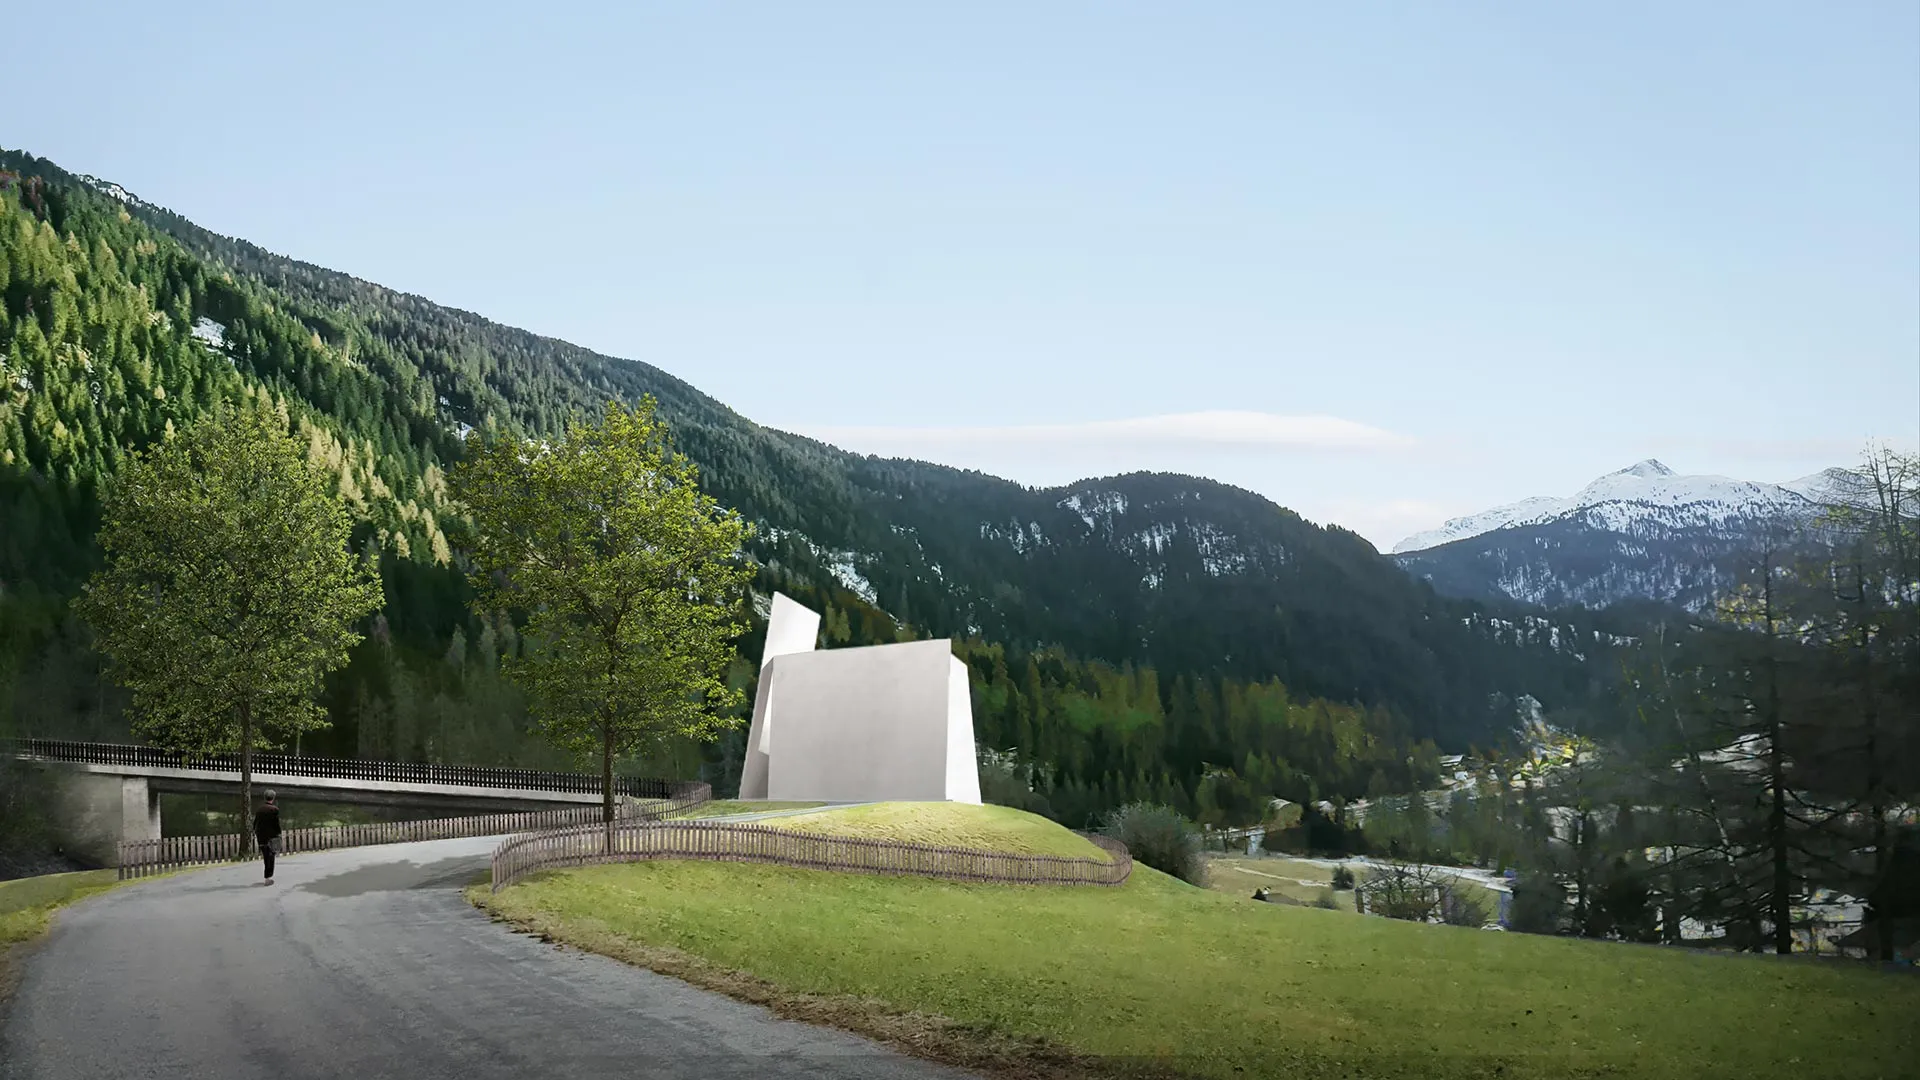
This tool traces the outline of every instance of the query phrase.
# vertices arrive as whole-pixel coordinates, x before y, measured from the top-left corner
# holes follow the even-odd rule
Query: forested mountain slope
[[[14,726],[59,733],[111,733],[118,706],[65,603],[91,564],[96,492],[125,454],[222,402],[250,398],[282,407],[361,521],[355,542],[381,558],[390,602],[350,667],[328,690],[336,727],[321,744],[336,751],[484,760],[533,755],[518,695],[494,673],[498,657],[519,647],[513,625],[466,612],[443,480],[468,428],[546,432],[608,397],[654,396],[711,492],[760,523],[761,590],[781,587],[826,610],[829,637],[854,644],[928,634],[957,637],[976,674],[982,741],[1041,762],[1046,781],[1089,805],[1156,792],[1193,806],[1210,776],[1235,794],[1337,792],[1409,783],[1421,739],[1452,747],[1500,736],[1512,721],[1504,702],[1525,692],[1551,705],[1593,701],[1611,677],[1610,632],[1588,615],[1533,621],[1438,597],[1349,532],[1316,528],[1259,496],[1194,478],[1136,474],[1046,491],[924,463],[866,458],[758,425],[651,365],[603,356],[214,235],[120,190],[15,151],[0,154],[0,639],[0,697]],[[739,749],[728,744],[707,755],[723,775]]]
[[[894,530],[914,543],[930,578],[897,583],[902,562],[876,558],[868,574],[883,605],[951,633],[979,632],[996,641],[1065,643],[1079,653],[1182,672],[1217,671],[1243,678],[1277,677],[1300,692],[1395,709],[1421,734],[1449,744],[1493,734],[1507,719],[1486,712],[1489,694],[1526,692],[1557,703],[1582,697],[1589,689],[1590,665],[1543,642],[1502,640],[1478,607],[1445,600],[1399,571],[1352,532],[1318,527],[1250,492],[1186,476],[1136,474],[1041,490],[916,463],[865,461],[853,470],[857,481],[895,499],[887,512]],[[1593,639],[1594,625],[1585,620],[1566,634]]]

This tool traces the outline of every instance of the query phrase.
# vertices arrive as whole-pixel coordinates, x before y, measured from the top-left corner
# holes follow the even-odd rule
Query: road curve
[[[545,944],[495,923],[464,901],[459,889],[482,869],[498,837],[361,848],[288,857],[278,866],[276,885],[260,887],[258,864],[204,870],[119,888],[61,912],[48,939],[32,950],[8,1014],[0,1020],[0,1080],[112,1080],[180,1077],[195,1080],[442,1080],[681,1077],[709,1080],[960,1080],[968,1074],[906,1057],[859,1037],[779,1019],[769,1012],[604,958]]]

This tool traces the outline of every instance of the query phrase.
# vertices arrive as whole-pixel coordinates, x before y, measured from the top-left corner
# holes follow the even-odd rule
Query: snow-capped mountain
[[[1576,604],[1591,607],[1635,599],[1675,602],[1698,609],[1729,583],[1739,559],[1768,528],[1816,513],[1838,470],[1829,470],[1785,484],[1744,481],[1719,476],[1681,475],[1652,459],[1600,477],[1569,498],[1536,497],[1446,522],[1439,528],[1408,537],[1393,547],[1395,560],[1445,593],[1484,599],[1504,597],[1548,605]]]
[[[1415,552],[1507,528],[1538,525],[1583,515],[1591,523],[1622,531],[1642,522],[1655,522],[1673,528],[1710,526],[1755,516],[1770,517],[1808,511],[1829,473],[1821,473],[1784,485],[1736,480],[1719,476],[1681,476],[1657,460],[1649,459],[1599,478],[1569,498],[1540,496],[1449,521],[1438,528],[1409,536],[1393,546],[1394,555]]]

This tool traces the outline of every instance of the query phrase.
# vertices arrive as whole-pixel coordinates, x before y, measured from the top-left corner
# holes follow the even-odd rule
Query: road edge
[[[53,930],[62,912],[68,908],[93,898],[130,886],[211,867],[195,866],[137,878],[122,878],[89,886],[50,905],[46,905],[46,926],[35,935],[20,941],[0,944],[0,1029],[4,1028],[12,1000],[24,976],[26,958]]]
[[[46,907],[46,925],[32,936],[22,940],[0,944],[0,1027],[4,1026],[15,994],[23,978],[26,958],[35,946],[50,933],[60,912],[71,905],[130,883],[124,879],[87,887]]]
[[[24,969],[24,958],[31,942],[0,945],[0,1031],[4,1030],[14,995],[21,980],[21,973]]]

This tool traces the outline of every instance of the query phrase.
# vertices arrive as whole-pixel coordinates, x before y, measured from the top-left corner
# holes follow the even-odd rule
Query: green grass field
[[[770,820],[766,824],[779,829],[823,835],[862,837],[1032,855],[1107,858],[1101,850],[1083,838],[1046,819],[1007,807],[939,802],[885,802]]]
[[[675,820],[698,819],[752,813],[812,808],[824,805],[818,802],[786,802],[723,800],[713,800],[672,816]]]
[[[1214,855],[1209,858],[1209,889],[1241,898],[1250,898],[1256,889],[1267,888],[1273,893],[1301,903],[1312,904],[1325,891],[1331,889],[1331,869],[1283,858]],[[1353,894],[1349,889],[1333,893],[1336,902],[1343,911],[1354,912]]]
[[[1266,887],[1273,893],[1304,904],[1314,904],[1323,893],[1331,890],[1332,868],[1303,860],[1270,854],[1256,856],[1234,855],[1214,855],[1209,858],[1210,872],[1209,887],[1216,891],[1249,899],[1257,888]],[[1472,881],[1456,880],[1452,884],[1479,902],[1491,917],[1499,911],[1499,894]],[[1350,889],[1331,892],[1340,911],[1355,911],[1354,894]],[[1349,867],[1364,881],[1367,871],[1365,865],[1354,863]]]
[[[1201,1077],[1754,1077],[1801,1069],[1821,1078],[1902,1076],[1915,1055],[1920,980],[1860,968],[1411,924],[1332,911],[1261,904],[1185,885],[1142,866],[1122,888],[989,886],[727,864],[662,861],[546,874],[477,902],[530,929],[771,1005],[783,1012],[892,1039],[934,1057],[1014,1075],[1175,1075]]]

